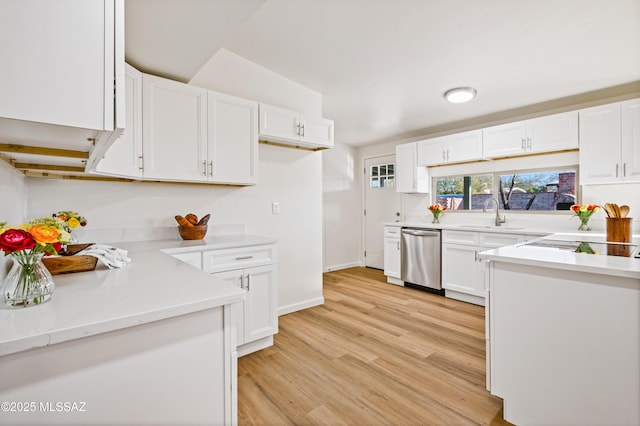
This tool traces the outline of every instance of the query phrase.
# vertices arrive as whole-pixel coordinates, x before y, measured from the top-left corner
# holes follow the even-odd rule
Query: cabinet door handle
[[[250,291],[250,274],[247,274],[246,276],[247,280],[247,284],[246,287],[247,291]]]
[[[627,162],[623,163],[623,177],[626,177],[626,163]]]
[[[616,178],[619,177],[619,165],[620,164],[616,163],[616,172],[615,176]]]
[[[522,137],[521,140],[521,149],[524,150],[526,149],[526,141],[525,137]]]
[[[397,245],[397,250],[400,250],[400,243],[398,240]]]
[[[527,137],[527,149],[530,150],[531,150],[531,137]]]
[[[209,176],[213,176],[213,161],[210,161],[209,164]]]
[[[301,136],[304,137],[305,137],[305,126],[304,121],[301,125]]]
[[[297,131],[296,134],[300,136],[301,136],[301,124],[299,121],[296,126],[297,127]]]
[[[144,165],[143,156],[140,156],[138,157],[139,161],[139,170],[144,171]]]
[[[203,176],[206,176],[207,174],[207,168],[206,161],[204,161],[202,162],[203,168]]]
[[[254,257],[251,255],[247,255],[249,256],[244,256],[236,257],[235,260],[244,260],[251,259]]]

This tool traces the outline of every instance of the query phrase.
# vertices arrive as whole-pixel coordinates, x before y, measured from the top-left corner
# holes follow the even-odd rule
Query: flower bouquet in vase
[[[435,204],[433,205],[428,206],[428,208],[431,212],[433,216],[432,224],[433,223],[435,224],[440,223],[439,218],[440,214],[442,214],[445,209],[447,208],[438,204]]]
[[[55,287],[52,276],[42,262],[43,256],[57,254],[70,239],[70,234],[65,229],[62,222],[54,218],[42,218],[24,224],[12,226],[6,226],[0,229],[0,250],[13,261],[10,270],[4,278],[0,287],[1,291],[0,300],[6,307],[25,307],[42,303],[50,299]]]
[[[581,223],[578,229],[580,231],[590,231],[592,227],[588,226],[588,222],[591,216],[601,208],[597,205],[582,205],[576,204],[571,206],[570,210],[571,209],[579,219]]]

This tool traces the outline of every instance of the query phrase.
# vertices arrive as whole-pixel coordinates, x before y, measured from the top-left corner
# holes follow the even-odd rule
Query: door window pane
[[[395,184],[394,168],[395,169],[393,162],[389,164],[386,164],[371,166],[370,188],[393,188]]]

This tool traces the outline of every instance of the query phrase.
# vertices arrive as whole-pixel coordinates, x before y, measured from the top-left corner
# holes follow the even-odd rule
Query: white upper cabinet
[[[244,99],[209,91],[208,96],[208,143],[207,147],[208,159],[210,166],[208,178],[211,182],[233,184],[257,184],[258,162],[258,103]]]
[[[94,172],[100,174],[151,180],[249,185],[257,183],[258,163],[258,103],[253,101],[211,91],[186,84],[142,73],[127,65],[126,87],[127,91],[127,117],[129,125],[123,135],[105,154]]]
[[[538,118],[490,127],[483,129],[483,158],[496,158],[528,154],[568,150],[578,148],[578,115],[576,111],[572,111]]]
[[[580,110],[580,184],[590,184],[633,182],[640,182],[640,99],[633,100],[599,106]]]
[[[259,126],[260,140],[313,149],[321,149],[332,148],[334,144],[334,124],[333,120],[316,117],[310,117],[297,112],[265,104],[260,104],[260,113]]]
[[[418,158],[417,162],[418,166],[428,166],[451,163],[457,163],[482,159],[483,153],[482,130],[474,130],[425,140],[417,142],[417,154]]]
[[[41,139],[41,146],[53,147],[47,133],[32,131],[31,126],[46,124],[68,128],[69,139],[63,148],[84,150],[86,146],[86,134],[81,134],[77,129],[92,130],[97,142],[92,149],[97,152],[107,148],[119,135],[124,125],[124,97],[117,96],[124,79],[124,4],[122,0],[61,0],[53,2],[28,0],[10,1],[0,1],[1,22],[0,29],[2,64],[0,72],[0,119],[24,120],[25,137],[32,141],[34,137]]]
[[[143,74],[143,117],[144,177],[164,180],[205,182],[210,170],[207,155],[207,90],[171,80],[145,74]]]
[[[142,73],[126,63],[125,85],[126,111],[126,127],[119,138],[111,145],[96,166],[95,174],[139,178],[143,176],[142,160],[143,156],[142,133]]]
[[[407,193],[429,193],[429,188],[428,168],[417,165],[417,142],[412,143],[396,145],[396,192]]]

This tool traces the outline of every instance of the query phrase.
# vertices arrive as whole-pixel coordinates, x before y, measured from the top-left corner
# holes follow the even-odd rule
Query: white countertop
[[[389,222],[382,225],[386,226],[405,227],[429,229],[452,230],[474,232],[483,232],[504,233],[525,235],[534,235],[545,236],[553,233],[553,231],[541,229],[540,227],[533,228],[504,225],[498,227],[489,225],[485,225],[473,224],[469,225],[465,224],[434,224],[427,222]]]
[[[222,281],[167,254],[209,249],[233,248],[261,244],[275,243],[276,239],[249,235],[225,235],[194,241],[171,240],[117,243],[110,245],[127,250],[131,261],[126,268],[109,270],[99,263],[95,271],[60,275],[54,276],[56,288],[51,300],[41,305],[20,309],[0,309],[0,356],[9,354],[173,317],[242,301],[244,297],[243,290]]]
[[[640,259],[632,257],[625,257],[600,254],[577,253],[573,251],[554,247],[542,247],[523,243],[480,252],[477,256],[481,259],[558,269],[595,273],[605,275],[625,277],[638,279],[638,285],[640,288]],[[576,241],[598,243],[606,242],[606,234],[590,233],[560,233],[541,238],[541,240]],[[640,235],[634,235],[630,244],[636,245],[633,249],[633,254],[638,250],[637,245],[640,244]]]

